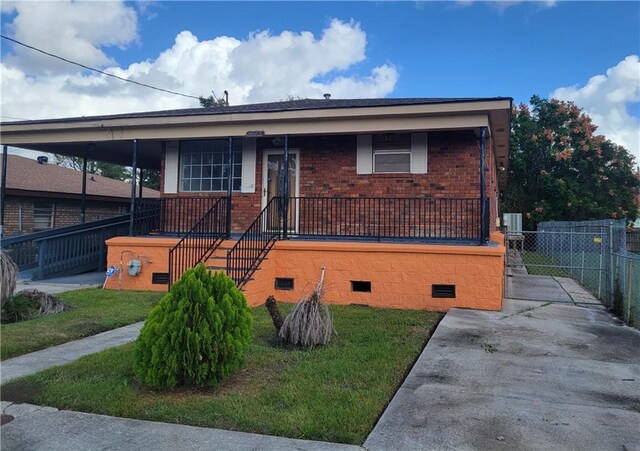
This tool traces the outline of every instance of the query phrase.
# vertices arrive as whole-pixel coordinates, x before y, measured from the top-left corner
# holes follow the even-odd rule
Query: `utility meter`
[[[128,273],[131,276],[136,276],[140,274],[141,270],[141,261],[137,259],[133,259],[128,262],[127,261]]]

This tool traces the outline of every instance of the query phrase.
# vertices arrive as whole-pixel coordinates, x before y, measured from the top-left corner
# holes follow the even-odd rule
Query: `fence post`
[[[634,278],[633,275],[635,273],[632,259],[627,257],[626,260],[626,272],[625,276],[626,290],[625,296],[623,296],[623,303],[626,299],[626,306],[624,314],[624,320],[626,324],[631,325],[631,313],[632,293],[633,295],[632,286]]]
[[[614,266],[613,257],[613,221],[609,221],[608,230],[609,257],[609,285],[608,296],[610,300],[611,305],[613,305],[614,295],[614,283],[613,264]]]

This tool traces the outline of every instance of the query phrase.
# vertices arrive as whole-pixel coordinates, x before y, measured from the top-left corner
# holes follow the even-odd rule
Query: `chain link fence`
[[[627,251],[614,254],[614,265],[615,283],[613,304],[613,308],[626,324],[640,329],[640,255]]]
[[[537,232],[522,232],[521,252],[509,252],[513,255],[519,255],[529,274],[548,275],[573,278],[608,307],[614,309],[626,323],[635,327],[640,327],[640,255],[628,251],[626,225],[625,220],[575,221],[551,221],[539,223]],[[518,242],[512,240],[509,245],[510,249],[518,246]]]

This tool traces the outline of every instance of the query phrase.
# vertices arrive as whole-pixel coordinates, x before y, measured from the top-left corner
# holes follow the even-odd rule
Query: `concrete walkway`
[[[81,339],[2,361],[0,365],[0,378],[2,384],[12,379],[32,374],[54,366],[60,366],[75,360],[83,356],[99,352],[105,349],[125,344],[136,339],[144,322],[139,322],[134,324]]]
[[[58,410],[53,408],[2,402],[2,415],[11,415],[14,419],[1,427],[2,449],[6,451],[13,450],[151,450],[157,451],[168,450],[310,450],[362,451],[360,447],[354,446],[238,432],[112,417],[100,415]]]
[[[26,272],[21,274],[16,286],[16,292],[28,289],[33,289],[45,292],[49,294],[54,294],[84,288],[100,286],[104,283],[105,277],[105,272],[92,272],[70,276],[61,277],[34,281],[30,280],[30,273]]]
[[[601,307],[585,308],[569,304],[505,300],[503,313],[453,309],[446,315],[406,379],[364,444],[368,450],[493,449],[541,450],[546,449],[640,450],[640,331],[625,326]]]

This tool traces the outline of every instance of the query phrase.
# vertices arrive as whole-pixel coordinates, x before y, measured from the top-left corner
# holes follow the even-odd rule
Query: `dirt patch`
[[[41,388],[40,384],[32,381],[26,382],[19,380],[17,381],[9,382],[2,387],[2,401],[10,401],[16,403],[20,403],[37,404],[36,399],[41,394]]]
[[[0,426],[4,425],[12,421],[15,418],[11,415],[6,414],[2,414],[0,417]]]

